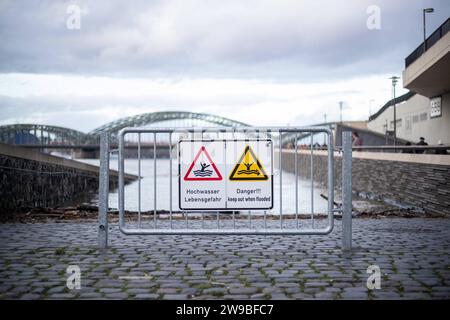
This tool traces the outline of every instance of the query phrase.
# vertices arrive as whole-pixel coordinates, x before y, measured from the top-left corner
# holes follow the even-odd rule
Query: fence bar
[[[313,160],[313,133],[311,133],[311,138],[310,142],[311,150],[310,171],[311,179],[311,216],[312,228],[314,228],[314,178],[313,165],[314,167]]]
[[[294,157],[295,173],[295,212],[296,228],[300,227],[299,226],[298,215],[299,212],[298,207],[298,136],[296,133],[294,142],[295,144],[295,155]]]
[[[100,248],[107,248],[108,242],[108,209],[109,205],[108,201],[109,189],[109,137],[107,133],[102,133],[100,137],[100,162],[99,185],[99,223],[98,244]]]
[[[201,217],[201,228],[204,229],[205,218],[205,214],[202,210]],[[203,143],[203,129],[201,133],[201,139]]]
[[[233,229],[236,229],[236,221],[235,217],[235,213],[234,209],[232,213],[233,221]],[[234,151],[233,156],[235,159],[237,155],[237,151],[236,144],[234,144]],[[235,128],[233,128],[232,135],[232,139],[234,140],[236,139]],[[225,156],[228,151],[228,149],[226,153],[225,151]],[[227,180],[224,181],[226,181],[225,183],[227,184]]]
[[[284,227],[283,226],[282,211],[282,133],[280,129],[279,134],[279,180],[280,186],[279,184],[280,192],[280,228]]]
[[[154,167],[154,228],[158,227],[157,226],[157,175],[157,171],[156,164],[157,166],[156,155],[157,157],[156,150],[156,132],[154,132],[154,143],[153,147]]]
[[[267,229],[267,212],[268,211],[264,210],[264,229]]]
[[[170,228],[173,228],[173,224],[172,217],[173,213],[172,204],[173,199],[172,198],[172,173],[172,132],[170,132],[169,135],[169,180],[169,185],[170,191],[169,196],[170,202],[169,206],[170,222]]]
[[[138,133],[138,223],[140,229],[141,227],[141,133]]]
[[[351,250],[352,242],[352,135],[351,131],[345,131],[342,135],[343,146],[342,151],[343,151],[342,160],[342,246],[343,250]]]

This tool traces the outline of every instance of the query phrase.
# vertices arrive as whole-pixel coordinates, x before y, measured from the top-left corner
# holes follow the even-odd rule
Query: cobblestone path
[[[128,236],[120,233],[116,225],[112,223],[110,234],[110,248],[103,252],[97,249],[97,225],[91,222],[85,223],[0,224],[0,299],[182,299],[424,299],[450,299],[450,219],[390,219],[354,219],[354,248],[352,253],[341,252],[341,223],[337,220],[335,230],[328,236]],[[69,265],[79,265],[81,272],[81,289],[69,290],[66,285],[67,275],[66,270]],[[366,269],[371,265],[379,265],[381,272],[381,289],[368,290],[366,284],[369,275]]]

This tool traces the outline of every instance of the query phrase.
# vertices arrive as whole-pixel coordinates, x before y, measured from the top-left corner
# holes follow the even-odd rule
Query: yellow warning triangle
[[[262,165],[250,146],[248,144],[245,148],[243,153],[240,158],[237,162],[232,171],[229,177],[230,180],[235,181],[264,180],[268,180],[268,177]]]

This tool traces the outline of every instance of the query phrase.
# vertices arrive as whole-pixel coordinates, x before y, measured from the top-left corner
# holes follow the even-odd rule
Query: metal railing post
[[[351,250],[352,244],[352,134],[349,130],[342,133],[342,153],[343,151],[342,160],[342,250]]]
[[[108,201],[109,189],[109,137],[107,133],[102,133],[100,139],[100,161],[99,184],[99,217],[98,244],[100,248],[107,248],[108,242],[108,209],[109,205]]]

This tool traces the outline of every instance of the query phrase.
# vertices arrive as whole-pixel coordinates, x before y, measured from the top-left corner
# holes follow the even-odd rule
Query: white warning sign
[[[179,206],[181,210],[236,210],[240,209],[267,210],[273,208],[273,144],[271,139],[253,139],[248,140],[180,140],[178,144],[179,176]]]

